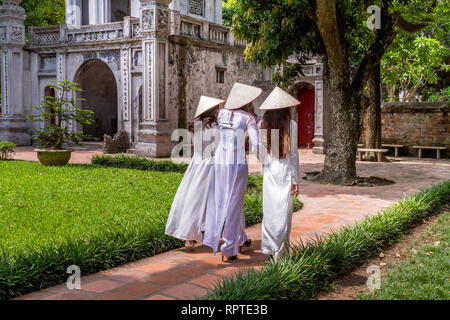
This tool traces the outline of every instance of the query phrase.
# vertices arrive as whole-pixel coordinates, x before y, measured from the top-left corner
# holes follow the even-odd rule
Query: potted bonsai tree
[[[65,148],[69,144],[82,145],[82,140],[91,137],[79,132],[70,130],[70,124],[74,122],[84,125],[88,125],[92,123],[91,115],[94,113],[90,110],[85,110],[81,109],[76,106],[76,101],[85,101],[80,98],[75,99],[67,97],[71,91],[83,91],[77,83],[68,81],[53,81],[45,87],[55,90],[55,97],[48,96],[42,101],[38,107],[31,106],[40,112],[36,114],[27,115],[31,120],[44,123],[44,128],[37,131],[37,135],[33,138],[38,141],[38,149],[36,149],[39,161],[44,165],[65,165],[69,162],[72,150]]]

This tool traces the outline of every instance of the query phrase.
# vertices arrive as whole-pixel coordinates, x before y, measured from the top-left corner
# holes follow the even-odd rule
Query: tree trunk
[[[320,178],[320,180],[342,185],[350,185],[357,179],[356,168],[356,156],[358,140],[361,134],[360,116],[360,98],[355,95],[349,88],[343,90],[343,86],[349,86],[345,79],[335,78],[328,79],[329,85],[329,98],[331,113],[330,133],[324,165]]]
[[[369,75],[368,83],[369,97],[370,101],[367,109],[366,118],[366,148],[373,149],[380,149],[382,144],[381,119],[381,88],[380,67],[380,63],[374,67]],[[367,160],[376,161],[376,154],[370,153]]]
[[[324,79],[329,83],[329,88],[328,92],[331,112],[330,135],[327,145],[327,151],[323,169],[318,179],[336,184],[351,185],[356,179],[356,157],[357,145],[361,131],[360,118],[361,120],[360,109],[361,96],[359,92],[354,92],[351,87],[349,60],[348,54],[345,52],[343,38],[339,31],[336,13],[336,0],[317,0],[316,15],[317,19],[316,23],[323,39],[327,53],[327,60],[325,63]]]

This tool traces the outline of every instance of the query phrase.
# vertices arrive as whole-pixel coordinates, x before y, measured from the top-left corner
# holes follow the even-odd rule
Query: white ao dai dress
[[[291,120],[290,126],[291,134],[291,148],[285,158],[280,160],[274,157],[269,154],[265,155],[263,171],[263,208],[262,237],[261,250],[263,254],[271,255],[276,259],[289,253],[290,242],[289,238],[291,229],[293,202],[293,198],[291,194],[291,188],[292,184],[298,184],[299,178],[299,169],[298,146],[297,136],[298,130],[296,122]]]
[[[198,242],[202,242],[202,229],[204,225],[208,195],[210,190],[210,184],[214,167],[214,147],[215,141],[214,137],[218,134],[216,124],[211,127],[203,129],[202,137],[195,136],[193,140],[200,139],[200,143],[194,142],[194,155],[187,169],[174,198],[166,226],[165,233],[174,237],[184,240],[194,240]]]
[[[207,209],[205,228],[205,233],[203,244],[210,246],[216,254],[221,236],[225,242],[220,249],[222,256],[237,256],[239,247],[248,239],[245,234],[244,205],[244,199],[246,192],[248,180],[248,166],[245,155],[245,136],[248,132],[253,148],[257,148],[259,144],[259,134],[257,124],[254,116],[242,110],[230,110],[224,109],[219,112],[218,121],[220,136],[220,142],[216,150],[213,177],[211,183],[211,189]]]

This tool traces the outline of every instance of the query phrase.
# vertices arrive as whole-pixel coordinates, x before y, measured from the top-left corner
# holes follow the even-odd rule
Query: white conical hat
[[[225,105],[225,109],[233,110],[238,109],[249,104],[258,98],[262,93],[262,89],[255,87],[239,83],[235,83],[229,95]]]
[[[260,107],[260,110],[270,110],[286,108],[296,106],[300,104],[301,102],[296,99],[288,93],[280,88],[276,87],[263,103]]]
[[[226,103],[224,102],[226,101],[215,98],[205,96],[201,96],[196,112],[194,119],[200,116],[206,112],[221,104]]]

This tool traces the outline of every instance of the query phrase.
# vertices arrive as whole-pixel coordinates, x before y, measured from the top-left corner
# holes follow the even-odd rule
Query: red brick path
[[[254,240],[251,249],[239,256],[239,260],[231,263],[222,263],[219,255],[213,256],[210,249],[202,246],[195,252],[189,252],[183,249],[175,250],[110,270],[83,277],[81,281],[82,290],[68,290],[65,284],[26,295],[17,299],[150,299],[191,299],[198,295],[203,296],[216,280],[228,276],[242,268],[258,267],[268,258],[259,251],[260,243],[260,224],[247,229],[247,233]],[[369,176],[374,175],[395,180],[395,185],[380,187],[342,187],[301,181],[300,198],[305,206],[301,211],[294,214],[291,237],[293,242],[313,238],[317,235],[325,233],[342,225],[351,224],[386,207],[403,198],[405,194],[413,193],[432,184],[450,179],[450,161],[427,159],[403,158],[390,163],[358,163],[359,176]],[[321,169],[324,156],[314,155],[309,151],[300,150],[301,172]],[[73,160],[80,162],[89,162],[92,150],[74,154]],[[23,159],[31,156],[18,150],[17,159]],[[250,165],[251,172],[256,172],[260,169],[258,165]]]

